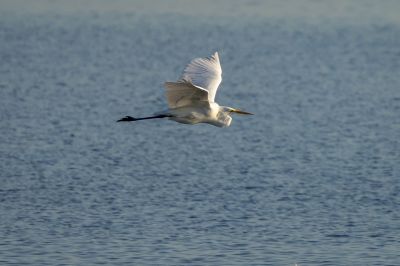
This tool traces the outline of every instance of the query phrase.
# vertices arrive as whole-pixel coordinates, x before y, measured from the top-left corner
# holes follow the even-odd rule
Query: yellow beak
[[[249,115],[254,115],[252,113],[246,112],[238,109],[234,109],[230,112],[238,113],[236,114]]]

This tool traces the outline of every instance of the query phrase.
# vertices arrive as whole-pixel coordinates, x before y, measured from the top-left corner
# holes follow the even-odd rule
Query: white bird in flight
[[[169,109],[165,111],[156,113],[154,116],[137,118],[126,116],[116,122],[126,122],[150,119],[165,118],[184,124],[188,124],[207,123],[219,127],[227,127],[231,124],[232,118],[230,115],[234,113],[245,115],[252,115],[251,113],[230,107],[221,106],[214,101],[218,87],[222,80],[222,71],[218,54],[216,51],[213,55],[207,58],[195,58],[186,66],[180,79],[176,82],[165,82],[166,94]]]

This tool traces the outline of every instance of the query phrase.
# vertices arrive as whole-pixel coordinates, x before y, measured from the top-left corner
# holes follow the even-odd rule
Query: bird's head
[[[245,115],[252,115],[252,113],[247,112],[237,109],[231,107],[221,106],[220,105],[219,110],[217,117],[217,120],[213,124],[220,127],[226,127],[230,126],[232,119],[231,114],[233,113]]]

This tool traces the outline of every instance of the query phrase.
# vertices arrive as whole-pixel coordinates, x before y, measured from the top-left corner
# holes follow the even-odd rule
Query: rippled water
[[[333,18],[311,20],[293,17],[250,16],[238,17],[210,15],[205,17],[181,13],[146,13],[120,10],[96,12],[15,12],[1,15],[0,23],[0,265],[98,265],[314,265],[400,265],[400,24],[367,16],[361,23]],[[165,108],[162,82],[177,79],[185,64],[194,57],[207,56],[219,50],[224,74],[217,100],[220,104],[244,109],[257,114],[251,117],[235,117],[230,128],[222,129],[207,125],[190,126],[159,120],[125,124],[114,122],[124,115],[147,115]]]

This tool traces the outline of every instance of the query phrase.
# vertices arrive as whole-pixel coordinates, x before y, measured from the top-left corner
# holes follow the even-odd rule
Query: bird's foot
[[[125,116],[125,117],[118,120],[117,122],[125,122],[136,121],[137,119],[133,117],[129,116]]]

